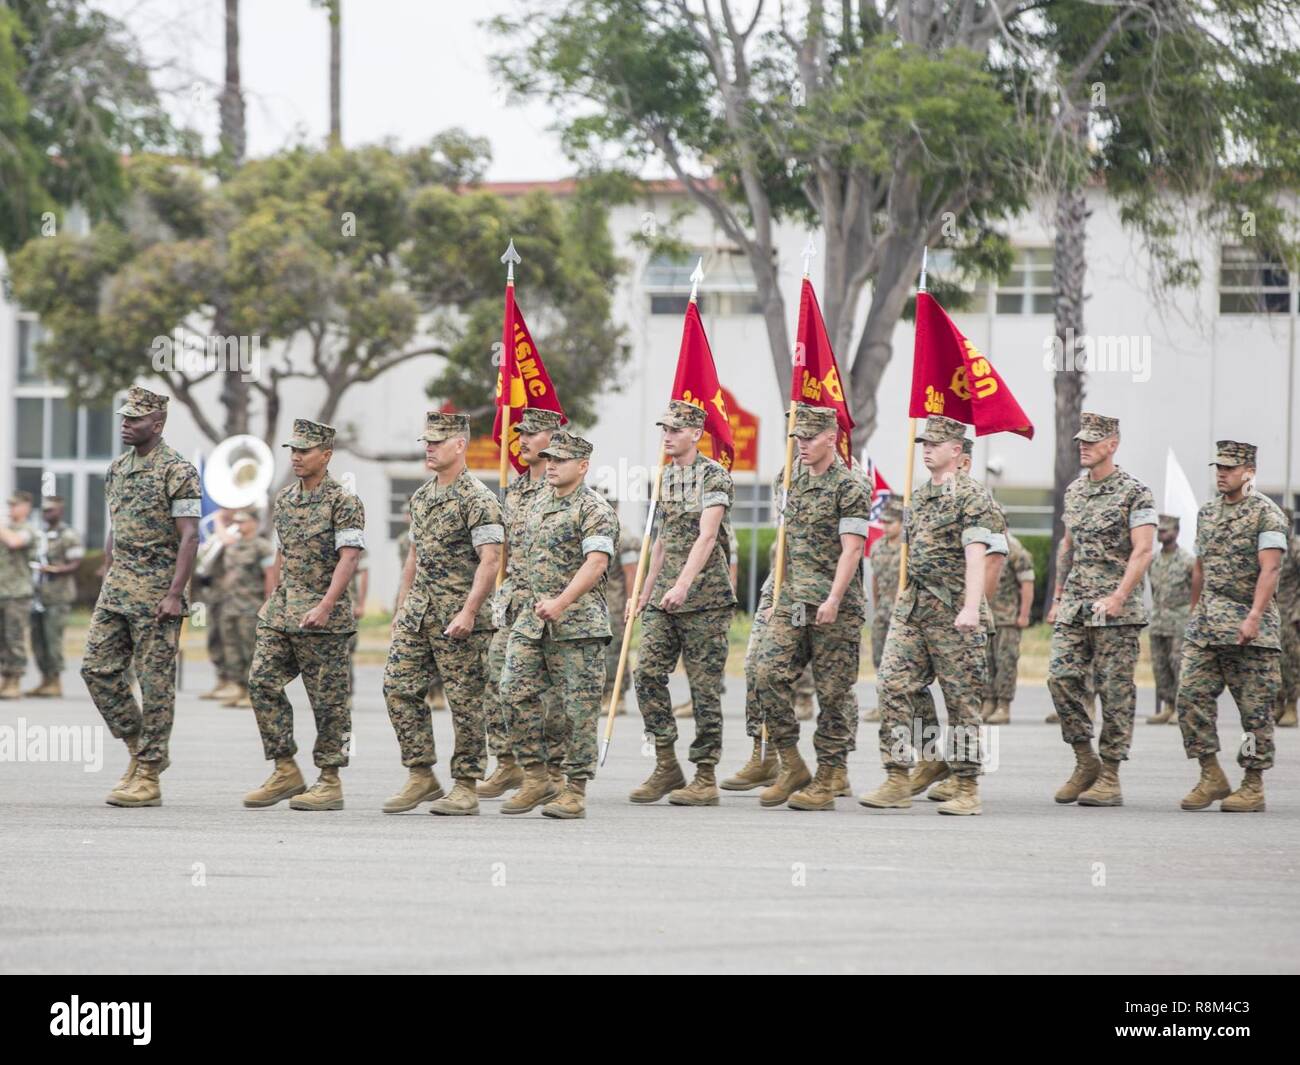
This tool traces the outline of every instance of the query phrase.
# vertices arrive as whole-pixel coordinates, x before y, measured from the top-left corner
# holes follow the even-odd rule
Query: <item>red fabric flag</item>
[[[718,378],[713,357],[696,304],[693,300],[687,307],[677,368],[671,398],[686,401],[706,410],[705,430],[711,437],[713,458],[727,469],[731,469],[734,458],[734,445],[726,402]]]
[[[865,472],[868,480],[873,486],[869,515],[868,534],[864,552],[869,555],[873,544],[884,534],[882,517],[884,506],[894,494],[872,460],[868,456],[865,465]]]
[[[554,411],[564,416],[558,397],[514,298],[514,286],[507,283],[499,369],[496,386],[496,415],[493,428],[493,439],[499,450],[503,423],[508,430],[519,420],[523,408],[534,407]],[[508,451],[510,460],[517,472],[524,473],[527,467],[520,457],[517,432],[509,435]]]
[[[840,431],[837,444],[840,455],[846,465],[851,465],[852,453],[851,435],[854,425],[845,396],[839,370],[811,282],[806,277],[802,284],[799,317],[793,366],[791,396],[793,402],[832,407],[836,410]]]
[[[913,380],[909,417],[921,418],[936,414],[974,425],[976,436],[1007,431],[1033,438],[1034,427],[989,360],[956,327],[946,313],[928,293],[922,292],[917,295]]]

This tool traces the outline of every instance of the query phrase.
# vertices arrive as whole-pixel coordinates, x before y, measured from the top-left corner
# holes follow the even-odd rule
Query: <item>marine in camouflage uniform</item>
[[[991,713],[985,717],[986,723],[995,725],[1009,723],[1010,708],[1015,696],[1022,632],[1029,622],[1029,614],[1035,579],[1035,573],[1032,556],[1018,539],[1008,532],[1006,536],[1008,551],[1006,563],[1002,569],[991,606],[995,631],[989,644],[988,663],[989,673],[985,696],[985,707],[991,706]]]
[[[8,522],[0,531],[0,699],[18,698],[21,694],[20,681],[27,665],[29,624],[33,600],[33,571],[31,565],[36,559],[38,532],[29,523],[33,497],[27,492],[18,492],[9,498]]]
[[[267,575],[275,566],[275,549],[269,540],[258,534],[258,518],[252,511],[239,511],[232,517],[239,536],[222,550],[223,566],[216,587],[220,610],[221,642],[238,691],[222,704],[246,709],[252,706],[248,691],[248,680],[257,641],[258,612],[268,598]]]
[[[498,759],[496,769],[478,788],[479,798],[496,798],[523,785],[524,774],[514,755],[510,707],[501,699],[500,682],[504,670],[509,632],[527,595],[520,587],[526,555],[526,536],[531,506],[548,491],[545,475],[546,460],[539,455],[549,442],[551,433],[560,427],[563,416],[558,412],[537,408],[526,408],[512,430],[518,432],[520,457],[528,466],[528,473],[509,482],[503,507],[507,557],[505,578],[496,593],[494,604],[495,630],[488,651],[488,675],[484,698],[489,752]],[[572,725],[563,708],[561,686],[550,687],[542,695],[545,712],[544,740],[549,778],[557,795],[564,785],[562,765]]]
[[[64,501],[59,497],[48,497],[41,502],[45,527],[37,543],[37,562],[42,566],[31,616],[32,651],[43,682],[26,694],[35,697],[62,697],[61,676],[64,666],[64,637],[67,618],[76,596],[76,572],[84,556],[81,538],[75,530],[63,523]]]
[[[358,628],[352,634],[347,645],[349,673],[349,691],[356,694],[355,659],[359,644],[359,626],[364,617],[369,585],[368,551],[361,551],[357,561],[357,566],[350,585],[350,594],[353,606],[354,619]]]
[[[1199,508],[1191,612],[1186,626],[1176,710],[1187,757],[1200,759],[1200,781],[1181,802],[1184,810],[1200,810],[1221,798],[1224,812],[1257,812],[1266,809],[1262,773],[1274,765],[1273,713],[1280,684],[1280,616],[1274,596],[1290,532],[1282,509],[1251,486],[1256,466],[1256,446],[1239,441],[1219,440],[1214,463],[1219,497]],[[1241,787],[1233,793],[1218,760],[1217,699],[1226,685],[1237,705],[1244,735],[1236,759],[1246,773]]]
[[[543,815],[561,818],[585,817],[585,790],[597,767],[596,721],[605,681],[604,645],[612,633],[602,584],[620,534],[617,517],[605,498],[584,483],[592,449],[589,442],[568,432],[556,431],[541,455],[547,459],[548,490],[529,510],[523,546],[524,564],[516,591],[516,616],[509,633],[501,697],[510,705],[515,756],[526,772],[523,787],[502,805],[502,813],[521,814],[545,802]],[[545,706],[542,695],[551,687],[558,687],[572,726],[563,763],[567,787],[557,798],[546,769]]]
[[[958,778],[950,798],[938,805],[941,813],[969,815],[982,813],[977,784],[980,767],[980,712],[986,677],[986,647],[993,621],[984,597],[986,554],[1001,544],[1005,526],[986,488],[958,470],[965,427],[960,421],[931,415],[917,441],[925,444],[924,458],[932,478],[913,495],[905,517],[904,535],[908,546],[906,585],[896,599],[877,682],[882,709],[879,744],[888,779],[879,789],[859,799],[861,805],[877,808],[907,808],[913,795],[952,774]],[[936,678],[943,692],[950,729],[950,751],[932,750],[940,731],[933,703],[921,704],[916,699]],[[966,581],[968,550],[976,546],[981,563],[974,580]],[[919,739],[921,763],[915,780],[910,773]]]
[[[203,608],[192,611],[191,628],[203,628],[207,653],[214,670],[216,682],[212,690],[199,696],[203,700],[226,701],[239,696],[243,684],[232,669],[221,640],[221,602],[219,587],[225,562],[224,547],[214,556],[209,552],[216,549],[215,541],[209,540],[202,545],[191,589],[192,606]],[[231,511],[222,508],[217,511],[213,531],[214,538],[224,540],[228,535],[228,528]]]
[[[487,653],[493,630],[491,591],[498,571],[505,529],[497,496],[466,469],[465,455],[470,433],[468,415],[430,411],[425,420],[426,465],[436,474],[411,497],[413,555],[408,558],[384,679],[384,694],[404,765],[410,770],[406,786],[383,806],[386,813],[402,812],[432,798],[432,813],[455,816],[478,814],[477,782],[485,772],[484,690],[488,680]],[[456,740],[450,770],[456,785],[446,799],[432,769],[437,760],[430,713],[424,702],[430,663],[445,680]]]
[[[1065,536],[1059,548],[1053,606],[1048,619],[1053,624],[1047,681],[1060,721],[1062,737],[1076,751],[1076,769],[1055,796],[1056,802],[1095,806],[1122,806],[1118,766],[1129,756],[1136,699],[1134,673],[1139,651],[1139,633],[1147,619],[1142,597],[1142,578],[1150,562],[1157,516],[1150,488],[1114,464],[1113,456],[1119,444],[1119,420],[1085,411],[1076,438],[1080,443],[1080,462],[1086,471],[1066,488],[1064,503]],[[1085,707],[1087,671],[1092,669],[1101,703],[1102,725],[1098,753],[1092,751],[1093,726]]]
[[[273,522],[278,550],[278,585],[257,616],[256,643],[247,686],[267,759],[275,761],[275,769],[263,786],[244,796],[244,805],[251,808],[271,806],[288,797],[292,809],[314,811],[343,809],[343,796],[338,770],[348,764],[351,735],[351,697],[347,643],[357,628],[349,586],[364,543],[364,509],[360,500],[327,473],[336,433],[332,426],[296,418],[289,442],[296,481],[278,491],[273,504]],[[318,781],[308,790],[294,759],[293,708],[283,689],[301,674],[317,726],[312,759],[321,772]]]
[[[862,625],[865,617],[862,561],[870,514],[870,497],[862,477],[844,465],[835,449],[838,430],[835,409],[798,403],[795,408],[793,433],[799,444],[800,459],[792,473],[790,491],[785,503],[786,574],[757,650],[756,686],[761,713],[782,766],[775,782],[759,795],[762,806],[790,805],[794,809],[829,810],[847,783],[847,754],[854,748],[858,713],[853,687],[858,677]],[[798,752],[799,727],[793,708],[794,687],[800,673],[811,663],[817,692],[818,714],[814,739],[818,771],[813,779]],[[751,761],[760,756],[757,743]]]
[[[1279,727],[1297,727],[1297,698],[1300,693],[1300,535],[1294,534],[1294,513],[1288,508],[1284,508],[1289,536],[1289,543],[1278,584],[1277,599],[1281,623],[1281,684],[1276,723]]]
[[[654,523],[654,544],[649,574],[636,609],[644,615],[635,681],[637,698],[647,734],[654,738],[657,765],[649,778],[629,795],[632,802],[651,803],[667,795],[672,804],[690,806],[718,805],[719,797],[714,773],[722,742],[721,692],[728,650],[728,632],[736,601],[729,572],[730,527],[726,519],[735,497],[731,477],[719,463],[698,453],[697,446],[705,424],[705,410],[687,402],[674,399],[657,424],[664,432],[664,452],[672,461],[664,468]],[[688,786],[674,752],[678,733],[668,689],[668,677],[681,656],[690,688],[696,728],[688,759],[697,766],[695,780]]]
[[[431,673],[425,701],[431,712],[444,711],[448,710],[442,682],[435,665]],[[401,582],[400,574],[404,570],[411,543],[409,532],[409,499],[402,511],[408,526],[398,537],[397,546],[399,565],[399,587]],[[393,615],[396,615],[396,601],[393,610]],[[489,718],[488,726],[490,735],[491,722]]]
[[[81,673],[96,706],[115,737],[124,740],[132,756],[127,772],[107,800],[111,806],[149,806],[162,804],[158,776],[168,765],[168,745],[174,717],[176,656],[182,619],[189,610],[184,591],[189,583],[196,554],[201,490],[196,468],[161,439],[169,399],[137,386],[128,391],[126,403],[116,412],[124,417],[120,434],[128,449],[110,464],[105,485],[111,528],[104,580],[90,621]],[[143,703],[137,704],[126,675],[134,660]]]
[[[625,608],[631,590],[640,555],[641,540],[629,531],[623,531],[616,547],[616,556],[611,558],[606,575],[606,599],[613,635],[606,649],[606,674],[605,689],[602,699],[603,711],[608,709],[623,643]],[[630,660],[625,666],[620,693],[620,700],[624,698],[634,670]],[[621,700],[617,713],[624,714],[625,708]]]
[[[1152,667],[1155,679],[1158,712],[1148,719],[1148,724],[1176,723],[1175,709],[1183,635],[1189,617],[1193,563],[1193,556],[1178,547],[1179,517],[1161,514],[1158,518],[1157,536],[1162,548],[1155,555],[1148,572],[1152,595],[1152,609],[1148,632]]]

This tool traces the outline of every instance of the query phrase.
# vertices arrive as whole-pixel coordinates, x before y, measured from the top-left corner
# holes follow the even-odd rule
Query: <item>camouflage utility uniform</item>
[[[242,688],[247,688],[257,637],[258,612],[266,600],[265,587],[265,572],[275,564],[275,549],[265,537],[258,536],[248,539],[241,539],[223,548],[224,563],[217,587],[220,598],[221,645],[231,673],[231,679]]]
[[[28,524],[19,526],[5,525],[8,532],[22,534],[24,545],[15,549],[0,543],[0,675],[6,686],[11,688],[26,670],[28,652],[29,626],[33,600],[33,571],[30,564],[36,560],[36,539],[40,534]]]
[[[1010,704],[1015,698],[1022,632],[1019,622],[1022,583],[1035,581],[1033,558],[1016,537],[1007,533],[1008,554],[991,607],[995,626],[995,632],[989,645],[988,662],[989,675],[985,699]]]
[[[32,611],[32,651],[43,679],[57,679],[64,669],[64,636],[68,615],[76,597],[76,576],[74,572],[57,575],[44,575],[39,578],[38,594],[42,609]],[[62,565],[81,560],[85,554],[80,535],[73,529],[61,522],[53,529],[48,528],[39,533],[44,537],[46,562],[51,565]]]
[[[1189,615],[1193,561],[1190,554],[1175,545],[1172,551],[1157,550],[1148,572],[1152,595],[1152,607],[1148,634],[1158,705],[1175,705],[1179,682],[1179,669],[1184,631]]]

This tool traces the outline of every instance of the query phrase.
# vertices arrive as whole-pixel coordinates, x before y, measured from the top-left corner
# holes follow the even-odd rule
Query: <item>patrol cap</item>
[[[891,497],[883,506],[880,518],[884,521],[901,521],[903,517],[904,511],[902,500],[897,497]]]
[[[1180,528],[1180,519],[1177,515],[1158,514],[1158,529],[1162,531],[1169,531]]]
[[[24,490],[18,490],[11,494],[7,501],[11,505],[23,503],[31,504],[33,500],[32,494]]]
[[[128,417],[140,417],[158,411],[167,412],[169,398],[151,391],[140,386],[133,386],[128,390],[125,402],[115,413]]]
[[[419,440],[423,442],[439,442],[458,436],[469,437],[471,431],[468,414],[437,411],[427,411],[425,428]]]
[[[335,431],[334,427],[304,419],[294,419],[291,438],[280,446],[303,450],[319,447],[330,449],[334,447]]]
[[[835,408],[796,403],[795,410],[794,428],[790,435],[797,438],[811,438],[838,426]]]
[[[1256,445],[1232,440],[1218,440],[1216,444],[1216,455],[1214,459],[1209,465],[1231,467],[1245,465],[1255,467],[1257,449]]]
[[[63,497],[56,495],[42,497],[41,505],[43,509],[55,506],[63,506],[65,502]]]
[[[1074,439],[1092,443],[1098,442],[1119,433],[1119,419],[1089,412],[1082,412],[1080,420],[1080,430],[1075,434]]]
[[[541,408],[525,407],[520,419],[513,428],[515,432],[534,433],[558,429],[565,419],[562,413]]]
[[[965,440],[965,433],[966,427],[964,423],[939,415],[932,415],[927,418],[922,432],[915,438],[916,442],[938,443],[951,441],[956,442]]]
[[[240,523],[251,520],[256,520],[257,516],[254,511],[246,509],[242,509],[235,512],[231,518],[231,522]]]
[[[703,408],[682,400],[670,400],[667,410],[655,424],[661,427],[679,429],[703,429],[706,419],[706,413]]]
[[[593,450],[593,445],[588,441],[568,431],[560,430],[553,433],[549,445],[539,453],[541,457],[563,460],[589,458]]]

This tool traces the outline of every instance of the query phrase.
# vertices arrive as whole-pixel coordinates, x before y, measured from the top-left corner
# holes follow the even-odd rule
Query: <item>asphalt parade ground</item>
[[[726,793],[716,809],[631,805],[625,797],[654,764],[636,713],[618,718],[609,761],[588,790],[588,817],[580,822],[499,815],[499,800],[481,802],[481,816],[383,815],[379,806],[405,779],[381,696],[379,667],[359,667],[352,764],[342,775],[347,808],[335,814],[243,809],[240,797],[268,776],[252,714],[197,699],[211,684],[205,665],[186,668],[160,809],[122,810],[103,803],[126,763],[124,748],[104,728],[70,662],[64,699],[0,702],[0,734],[11,738],[0,769],[0,970],[11,973],[655,972],[916,973],[1081,972],[1163,973],[1296,972],[1300,964],[1300,733],[1277,730],[1277,767],[1265,775],[1268,809],[1264,814],[1183,813],[1177,803],[1197,778],[1174,726],[1146,726],[1153,693],[1141,688],[1133,754],[1121,773],[1126,805],[1112,810],[1056,806],[1051,797],[1073,764],[1057,728],[1042,723],[1050,699],[1042,684],[1022,684],[1010,724],[992,736],[980,818],[943,817],[923,798],[906,811],[872,812],[843,797],[833,813],[760,808],[757,792]],[[32,761],[32,735],[53,726],[91,728],[80,760]],[[728,677],[721,778],[746,758],[741,677]],[[857,794],[881,783],[875,724],[860,724],[849,776]],[[300,767],[308,774],[314,727],[301,684],[292,684]],[[1220,736],[1230,753],[1241,735],[1234,704],[1220,699]],[[452,748],[451,714],[434,714],[442,781]],[[694,725],[684,720],[677,751],[684,760]],[[804,722],[801,749],[812,760],[812,724]],[[1231,755],[1222,760],[1235,787],[1242,774]],[[875,702],[870,683],[858,686],[862,706]]]

